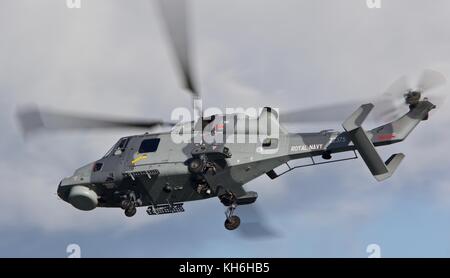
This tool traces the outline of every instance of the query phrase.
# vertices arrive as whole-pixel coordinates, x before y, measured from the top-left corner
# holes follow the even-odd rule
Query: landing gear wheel
[[[120,207],[124,210],[125,210],[131,206],[131,202],[128,200],[124,200],[120,203]]]
[[[224,225],[227,230],[233,230],[237,229],[240,225],[240,221],[241,222],[239,217],[235,215],[232,216],[226,219]]]
[[[322,158],[325,160],[330,160],[332,157],[331,153],[329,151],[325,151],[322,155]]]
[[[136,207],[132,206],[128,208],[124,211],[124,212],[127,217],[131,217],[135,215],[137,211]]]
[[[227,230],[234,230],[239,227],[240,223],[241,222],[239,217],[235,215],[234,214],[235,211],[237,207],[237,205],[236,203],[232,203],[227,209],[225,213],[226,217],[226,219],[224,225]]]
[[[199,174],[203,172],[204,165],[202,160],[198,158],[194,158],[189,164],[188,167],[189,171],[194,174]]]

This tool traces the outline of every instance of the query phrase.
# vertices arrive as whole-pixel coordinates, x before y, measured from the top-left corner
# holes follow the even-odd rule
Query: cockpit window
[[[128,143],[129,139],[128,138],[124,138],[120,140],[117,146],[114,151],[114,154],[115,156],[120,155],[124,152]]]
[[[115,145],[109,149],[107,153],[102,157],[105,158],[111,155],[113,151],[114,150],[116,145]]]
[[[112,155],[118,155],[122,154],[125,150],[129,140],[129,138],[124,138],[118,141],[104,156],[104,158],[108,157]]]
[[[158,148],[160,142],[160,138],[155,138],[151,139],[143,140],[139,149],[139,153],[145,153],[156,152],[156,151]]]

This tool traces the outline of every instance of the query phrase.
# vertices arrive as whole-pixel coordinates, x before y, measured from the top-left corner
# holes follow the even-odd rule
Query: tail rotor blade
[[[430,93],[432,94],[427,94],[426,96],[435,106],[436,104],[436,108],[440,109],[446,103],[447,99],[447,95],[446,95],[442,93]]]
[[[425,92],[435,89],[444,85],[445,85],[446,81],[446,77],[441,73],[433,70],[425,70],[421,75],[419,79],[417,87],[422,91]]]
[[[396,97],[403,97],[403,95],[407,93],[411,88],[409,84],[408,79],[406,76],[402,76],[390,85],[383,95],[383,97],[389,97],[387,98]]]
[[[445,90],[435,90],[445,85],[448,79],[441,73],[437,71],[427,69],[420,76],[417,87],[421,92],[423,97],[425,97],[431,102],[438,108],[442,107],[447,99],[447,95]]]

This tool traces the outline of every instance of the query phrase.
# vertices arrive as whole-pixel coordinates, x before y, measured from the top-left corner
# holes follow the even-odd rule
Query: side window
[[[127,139],[129,138],[123,138],[125,139],[121,139],[118,144],[114,152],[114,154],[115,156],[120,155],[125,151],[127,145],[129,140]]]
[[[145,153],[156,152],[158,148],[160,142],[160,138],[155,138],[153,139],[149,139],[142,141],[142,142],[139,149],[139,153]]]

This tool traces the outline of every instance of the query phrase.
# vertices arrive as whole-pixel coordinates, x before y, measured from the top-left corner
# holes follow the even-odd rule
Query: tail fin
[[[407,137],[420,121],[427,119],[429,111],[436,107],[426,99],[413,106],[409,112],[401,118],[395,121],[374,129],[368,132],[364,131],[361,125],[374,107],[373,103],[363,105],[348,118],[342,125],[371,172],[378,181],[382,181],[392,176],[405,155],[401,153],[392,155],[385,163],[374,147],[403,141]]]

